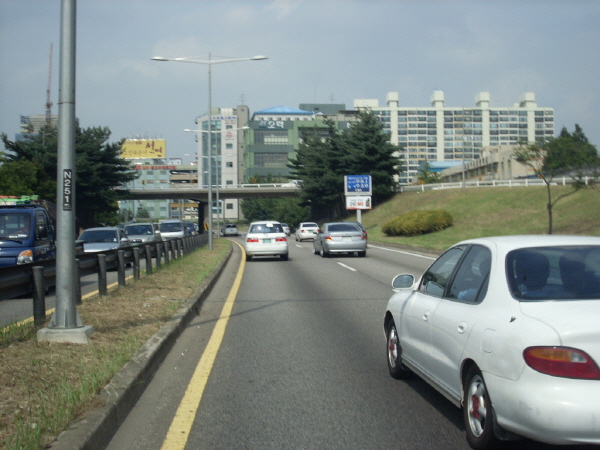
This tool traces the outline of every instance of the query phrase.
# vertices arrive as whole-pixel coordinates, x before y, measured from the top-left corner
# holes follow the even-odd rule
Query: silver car
[[[281,260],[288,261],[288,244],[287,237],[280,223],[273,221],[261,221],[251,223],[248,230],[246,237],[245,249],[246,253],[246,260],[249,261],[255,256],[279,256]]]
[[[313,240],[313,253],[326,257],[333,253],[356,253],[361,257],[366,256],[367,242],[366,236],[359,227],[355,224],[344,222],[336,222],[332,223],[325,223]]]
[[[118,227],[98,227],[86,229],[82,232],[78,239],[78,243],[82,243],[84,252],[99,252],[122,248],[130,246],[130,242],[124,231]]]
[[[240,234],[236,225],[232,223],[225,223],[222,228],[220,233],[224,236],[237,236]]]
[[[162,238],[160,233],[158,230],[154,230],[154,227],[152,223],[148,222],[149,223],[135,223],[129,224],[125,226],[124,231],[132,245],[137,245],[147,243],[152,243],[161,242]]]

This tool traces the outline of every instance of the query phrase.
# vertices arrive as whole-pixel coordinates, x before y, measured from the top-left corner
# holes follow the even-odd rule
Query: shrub
[[[442,230],[453,225],[453,217],[448,211],[440,210],[420,210],[418,211],[413,211],[403,214],[392,219],[382,225],[382,231],[389,236],[412,236],[430,233]]]

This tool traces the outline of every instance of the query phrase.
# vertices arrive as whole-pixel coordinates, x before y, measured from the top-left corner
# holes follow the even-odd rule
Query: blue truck
[[[56,208],[54,204],[43,200],[39,200],[37,196],[23,196],[19,197],[0,197],[0,267],[4,267],[30,263],[45,260],[56,259],[56,239],[55,230]]]

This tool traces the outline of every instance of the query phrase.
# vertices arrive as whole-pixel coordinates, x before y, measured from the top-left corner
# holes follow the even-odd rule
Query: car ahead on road
[[[295,233],[295,237],[296,241],[302,241],[306,239],[314,240],[315,236],[319,231],[319,226],[314,222],[302,222],[297,226]]]
[[[232,223],[225,223],[222,228],[220,233],[224,236],[237,236],[240,234],[236,225]]]
[[[291,232],[289,225],[285,223],[281,223],[283,229],[286,234],[286,236],[290,236]]]
[[[132,245],[136,245],[150,243],[156,243],[162,241],[162,237],[159,231],[154,229],[153,223],[147,222],[149,223],[130,223],[125,226],[124,231]]]
[[[159,226],[159,230],[161,234],[163,240],[165,240],[188,237],[189,233],[182,220],[176,219],[168,219],[160,222]]]
[[[84,230],[77,239],[78,243],[83,244],[83,251],[87,253],[90,252],[99,252],[122,248],[130,246],[130,241],[122,228],[118,227],[97,227]]]
[[[249,261],[256,256],[279,256],[281,260],[287,261],[289,252],[287,238],[280,223],[275,221],[258,221],[250,224],[246,237],[245,249],[246,253],[246,260]]]
[[[356,253],[361,257],[366,256],[367,242],[366,236],[356,224],[345,222],[336,222],[332,223],[326,223],[322,225],[321,229],[315,237],[313,241],[313,253],[326,257],[333,253]]]
[[[493,237],[464,241],[447,250],[430,266],[416,283],[413,274],[396,275],[392,283],[395,293],[388,302],[384,320],[388,369],[393,378],[403,378],[415,372],[458,407],[462,407],[467,440],[473,449],[493,448],[498,440],[517,439],[521,436],[551,444],[600,444],[600,433],[598,400],[600,396],[600,346],[600,237],[542,235]]]

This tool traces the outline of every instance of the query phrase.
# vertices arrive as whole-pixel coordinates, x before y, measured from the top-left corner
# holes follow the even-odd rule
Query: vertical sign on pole
[[[346,175],[345,181],[346,208],[349,210],[357,210],[357,222],[362,223],[361,211],[364,209],[371,209],[372,181],[370,175]]]

